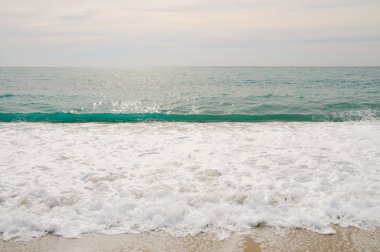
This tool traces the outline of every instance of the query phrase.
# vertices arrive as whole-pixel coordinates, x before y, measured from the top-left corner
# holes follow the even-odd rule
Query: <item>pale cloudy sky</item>
[[[298,65],[380,65],[380,0],[140,0],[0,0],[0,66],[119,66],[142,65]]]

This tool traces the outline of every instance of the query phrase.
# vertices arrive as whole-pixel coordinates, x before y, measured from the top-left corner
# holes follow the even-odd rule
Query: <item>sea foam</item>
[[[0,123],[0,231],[2,239],[35,237],[48,233],[70,237],[77,237],[84,233],[138,233],[161,230],[177,236],[190,235],[205,231],[224,237],[232,232],[245,232],[258,225],[266,225],[283,228],[304,228],[322,233],[333,233],[332,224],[370,228],[380,226],[380,121],[365,122],[325,123],[202,123],[71,124]]]

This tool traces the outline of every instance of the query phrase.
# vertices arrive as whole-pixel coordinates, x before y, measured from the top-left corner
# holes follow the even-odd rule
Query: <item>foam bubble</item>
[[[330,224],[368,228],[380,226],[380,121],[365,122],[325,123],[212,123],[205,124],[173,123],[106,124],[58,124],[0,123],[0,214],[0,228],[1,238],[6,240],[16,237],[26,238],[51,233],[68,237],[76,237],[84,233],[139,233],[147,231],[162,230],[178,236],[198,233],[203,231],[212,232],[224,237],[231,232],[243,232],[261,224],[286,228],[304,228],[322,233],[334,232]]]

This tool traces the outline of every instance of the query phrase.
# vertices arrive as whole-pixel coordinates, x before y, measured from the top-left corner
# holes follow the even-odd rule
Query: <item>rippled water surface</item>
[[[305,67],[283,68],[256,67],[167,67],[160,68],[107,69],[91,68],[0,68],[0,121],[56,121],[60,122],[91,121],[133,121],[150,120],[173,121],[329,121],[364,120],[380,117],[380,68],[371,67],[365,68],[309,68]],[[73,117],[69,114],[81,114]]]

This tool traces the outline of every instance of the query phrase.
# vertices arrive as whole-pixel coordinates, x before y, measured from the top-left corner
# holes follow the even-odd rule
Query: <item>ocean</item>
[[[234,67],[186,67],[170,68],[105,69],[93,68],[0,68],[0,121],[5,122],[13,121],[54,122],[125,122],[148,121],[221,122],[297,121],[356,121],[380,118],[380,68],[306,68]]]
[[[110,234],[164,231],[177,236],[192,235],[202,232],[215,233],[221,238],[229,236],[233,232],[244,233],[257,226],[265,225],[280,228],[303,228],[321,233],[334,233],[333,225],[352,226],[368,229],[380,226],[380,67],[161,67],[139,68],[48,68],[0,67],[0,237],[4,239],[37,237],[48,233],[70,237],[77,237],[85,233],[101,233]]]

